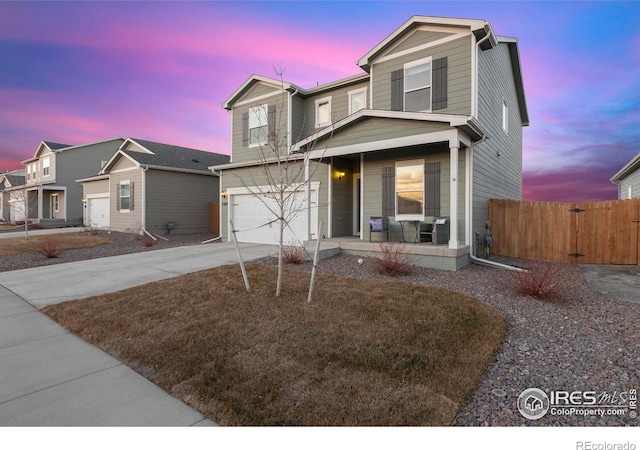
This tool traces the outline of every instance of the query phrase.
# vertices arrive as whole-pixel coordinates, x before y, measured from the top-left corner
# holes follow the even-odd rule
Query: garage
[[[23,200],[13,199],[9,201],[10,207],[10,221],[15,223],[16,222],[20,222],[25,220],[25,201]]]
[[[109,217],[109,197],[97,197],[87,199],[87,224],[92,227],[101,228],[110,226]]]
[[[279,211],[275,200],[265,195],[243,193],[230,196],[230,204],[231,208],[230,215],[237,231],[236,235],[238,242],[270,244],[278,244],[279,224],[275,219],[276,215],[271,211]],[[289,220],[289,226],[284,229],[284,244],[291,245],[301,245],[307,238],[308,211],[306,209],[306,197],[305,192],[297,192],[292,196],[288,206],[293,210],[298,211]],[[317,230],[317,190],[311,190],[311,207],[312,237],[314,237]]]

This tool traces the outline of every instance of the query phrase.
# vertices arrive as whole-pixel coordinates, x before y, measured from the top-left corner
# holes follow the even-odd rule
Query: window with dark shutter
[[[425,163],[425,170],[424,179],[425,187],[425,215],[428,216],[440,217],[440,162],[435,162],[433,163]]]
[[[392,72],[391,75],[391,111],[403,111],[404,107],[404,69],[400,69]]]
[[[242,114],[242,146],[246,147],[247,146],[249,145],[249,112],[246,112]]]
[[[134,183],[135,182],[131,181],[129,187],[130,197],[129,204],[129,208],[130,210],[134,210]]]
[[[386,217],[391,216],[395,216],[395,167],[386,167],[382,169],[382,215]]]
[[[271,142],[275,141],[277,136],[276,135],[277,132],[276,127],[276,104],[272,104],[268,106],[267,124],[268,122],[268,141]]]
[[[439,59],[434,60],[432,64],[433,93],[432,110],[447,109],[447,91],[448,87],[447,85],[448,63],[447,56]]]
[[[117,184],[115,187],[115,193],[114,197],[116,201],[116,210],[119,211],[120,211],[120,184]]]

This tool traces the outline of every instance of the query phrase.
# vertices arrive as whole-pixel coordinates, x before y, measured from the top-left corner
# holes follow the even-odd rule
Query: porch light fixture
[[[343,171],[339,171],[338,174],[338,178],[341,182],[345,176],[345,172]]]
[[[225,199],[226,197],[227,199],[227,193],[226,191],[222,191],[220,194],[221,198]]]

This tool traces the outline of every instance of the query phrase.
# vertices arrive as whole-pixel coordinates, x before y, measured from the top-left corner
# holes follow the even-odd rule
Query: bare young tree
[[[10,198],[9,202],[13,211],[20,217],[17,221],[14,217],[13,220],[15,222],[24,221],[24,226],[25,238],[28,239],[29,235],[28,231],[29,229],[29,214],[35,210],[35,202],[30,202],[29,193],[27,189],[23,187],[17,187],[19,188],[9,191]]]
[[[287,105],[287,93],[283,76],[284,70],[273,67],[280,80],[282,95],[281,100],[266,108],[262,106],[250,108],[247,120],[257,126],[250,126],[248,135],[249,143],[255,145],[257,164],[243,176],[236,174],[245,188],[267,208],[274,218],[271,222],[258,226],[266,226],[272,223],[277,223],[278,265],[278,273],[275,297],[280,297],[282,287],[283,267],[283,255],[285,231],[299,214],[309,212],[309,191],[307,187],[320,164],[319,162],[312,164],[309,158],[311,152],[293,152],[294,142],[289,135],[284,105]],[[297,195],[306,190],[307,196]],[[303,123],[301,130],[305,128]]]

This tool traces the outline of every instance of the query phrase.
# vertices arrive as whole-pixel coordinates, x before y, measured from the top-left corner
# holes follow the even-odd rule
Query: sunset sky
[[[230,114],[220,106],[252,73],[274,77],[274,67],[285,67],[284,80],[308,88],[362,72],[355,62],[414,14],[490,20],[496,34],[518,38],[531,125],[524,131],[524,199],[576,202],[617,198],[617,189],[609,179],[640,150],[640,2],[483,2],[409,2],[385,1],[325,2],[217,1],[23,2],[1,1],[0,8],[0,171],[21,168],[20,161],[33,156],[41,140],[77,145],[121,136],[133,137],[229,154],[230,144]]]

